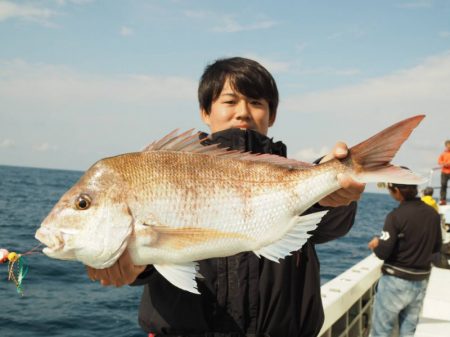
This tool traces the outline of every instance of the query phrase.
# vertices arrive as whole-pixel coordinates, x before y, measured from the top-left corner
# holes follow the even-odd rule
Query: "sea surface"
[[[126,286],[119,288],[103,287],[89,280],[82,264],[78,262],[53,260],[42,254],[36,254],[25,257],[29,270],[23,282],[23,295],[18,294],[13,283],[8,281],[7,264],[0,264],[0,337],[45,337],[49,336],[82,337],[90,336],[141,337],[146,336],[137,323],[138,305],[142,288]],[[6,166],[0,166],[0,247],[20,253],[27,252],[38,244],[34,234],[43,219],[64,192],[78,180],[83,172]],[[355,225],[345,237],[317,246],[317,250],[321,263],[321,272],[322,284],[330,280],[368,255],[367,242],[381,230],[386,214],[397,205],[387,194],[379,194],[365,193],[359,203]]]

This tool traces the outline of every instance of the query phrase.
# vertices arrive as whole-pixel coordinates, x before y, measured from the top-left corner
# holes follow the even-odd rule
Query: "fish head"
[[[78,182],[63,195],[43,221],[35,236],[41,242],[47,246],[42,252],[50,257],[65,260],[77,260],[87,265],[97,269],[107,268],[115,262],[125,249],[132,230],[133,218],[126,202],[127,192],[127,187],[121,175],[103,160],[96,163],[82,176]]]

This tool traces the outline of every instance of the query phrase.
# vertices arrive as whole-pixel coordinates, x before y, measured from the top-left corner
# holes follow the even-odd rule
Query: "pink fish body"
[[[243,251],[251,251],[260,256],[276,261],[301,248],[326,212],[322,212],[301,216],[303,212],[324,197],[340,188],[336,175],[344,173],[361,182],[389,182],[419,184],[424,180],[410,171],[389,164],[400,146],[425,116],[416,116],[398,123],[350,149],[350,154],[344,161],[334,160],[318,165],[312,165],[272,155],[258,155],[222,149],[215,145],[203,146],[196,135],[188,132],[178,136],[173,133],[147,147],[144,151],[103,159],[94,164],[69,191],[64,194],[41,225],[35,237],[46,245],[44,253],[56,259],[78,260],[87,265],[99,269],[111,266],[127,247],[136,265],[152,265],[173,284],[183,289],[196,293],[196,261],[208,258],[230,256]]]

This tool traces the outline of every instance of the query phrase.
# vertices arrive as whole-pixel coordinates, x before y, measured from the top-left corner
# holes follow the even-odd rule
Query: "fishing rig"
[[[38,253],[36,250],[42,245],[39,245],[24,253],[10,252],[6,249],[0,247],[0,263],[2,264],[8,262],[8,280],[14,283],[16,287],[17,293],[23,296],[23,290],[22,283],[28,272],[28,266],[26,262],[25,256],[33,254]]]

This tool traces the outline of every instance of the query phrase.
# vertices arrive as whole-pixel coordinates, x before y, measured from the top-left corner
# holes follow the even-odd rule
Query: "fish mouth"
[[[39,228],[35,234],[35,238],[47,247],[43,248],[43,253],[47,255],[51,255],[63,249],[65,244],[63,236],[61,232],[56,232],[44,227]]]

